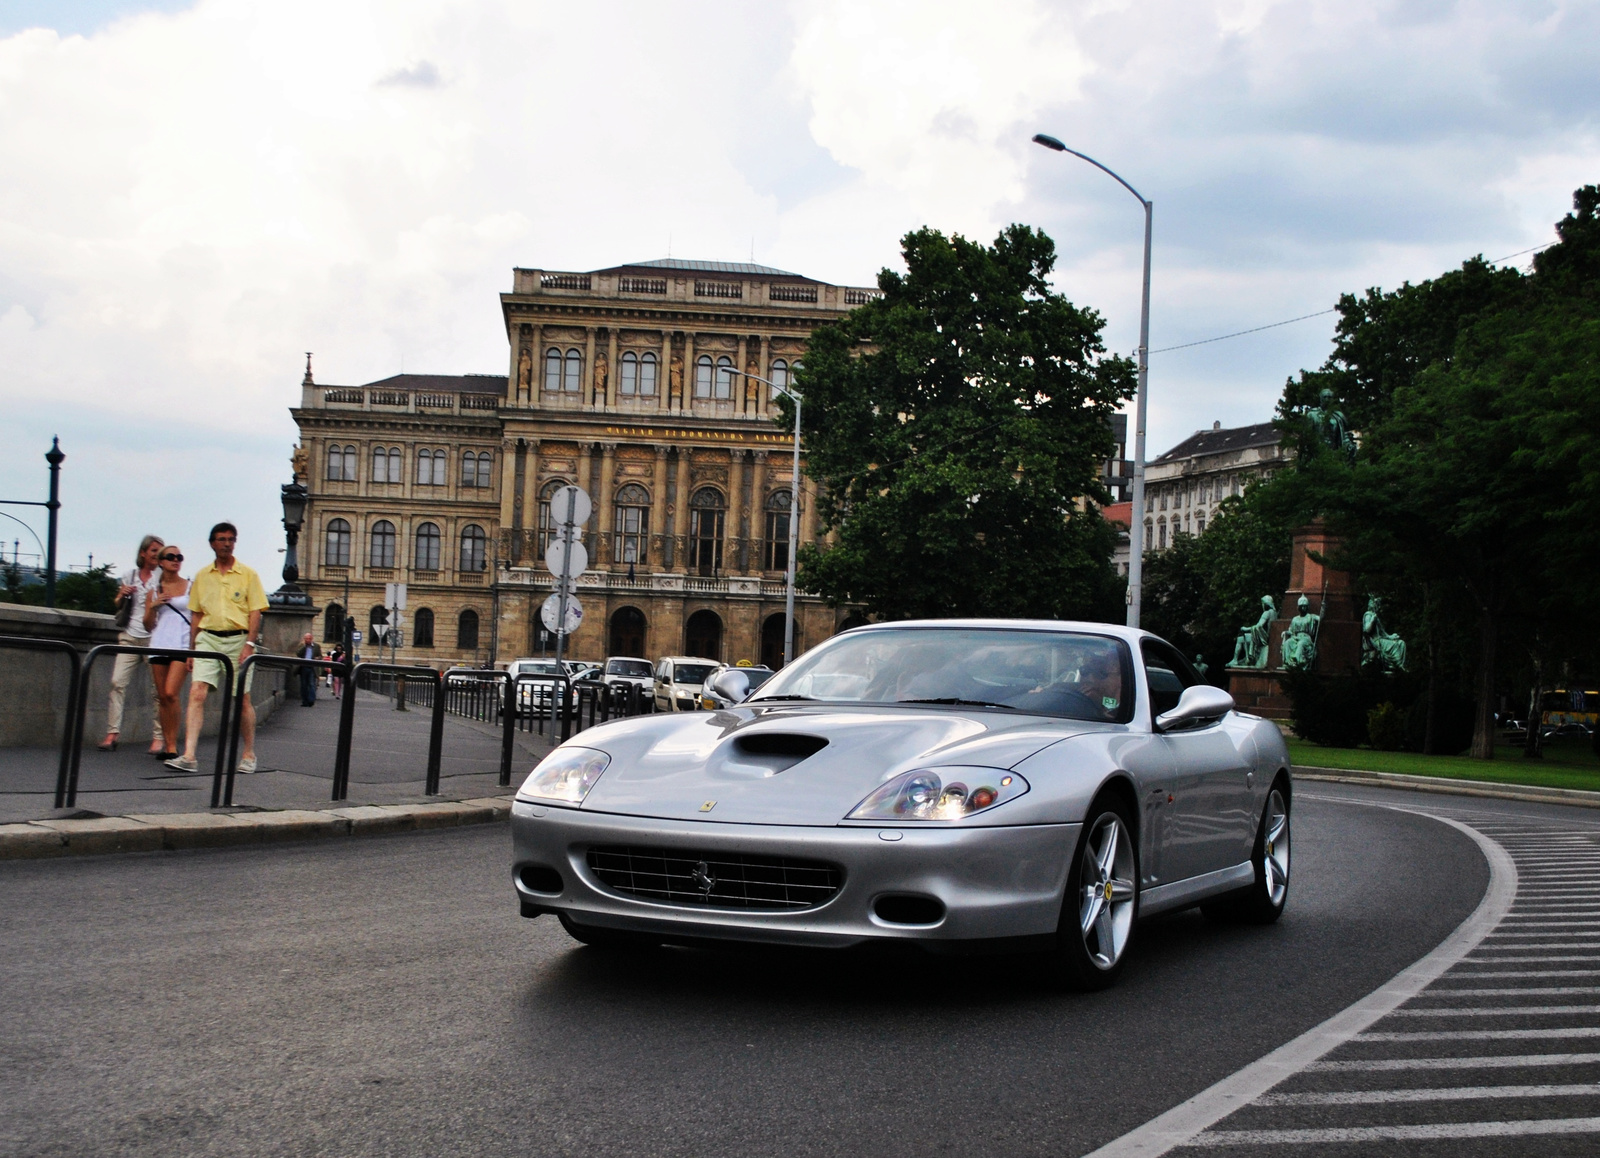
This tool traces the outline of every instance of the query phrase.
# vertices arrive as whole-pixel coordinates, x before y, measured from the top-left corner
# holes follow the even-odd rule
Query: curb
[[[430,830],[501,821],[510,816],[512,796],[406,805],[352,806],[321,810],[288,810],[242,813],[139,814],[81,819],[56,819],[0,824],[0,861],[85,855],[261,845],[308,840]]]
[[[1355,770],[1291,765],[1291,774],[1297,779],[1369,785],[1445,794],[1484,797],[1591,808],[1600,808],[1600,791],[1517,785],[1494,782]]]

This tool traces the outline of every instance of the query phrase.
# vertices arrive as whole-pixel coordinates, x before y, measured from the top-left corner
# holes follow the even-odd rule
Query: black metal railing
[[[68,788],[69,777],[76,767],[73,761],[76,713],[76,703],[79,693],[82,663],[77,650],[71,643],[61,640],[13,636],[0,636],[0,648],[51,652],[66,654],[70,667],[68,691],[55,794],[55,808],[63,807]]]

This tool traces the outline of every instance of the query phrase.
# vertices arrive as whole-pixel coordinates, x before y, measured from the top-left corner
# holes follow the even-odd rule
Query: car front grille
[[[599,881],[612,891],[642,900],[677,905],[722,909],[788,911],[818,907],[834,897],[843,883],[842,869],[823,862],[782,857],[631,846],[602,846],[589,849],[586,863]]]

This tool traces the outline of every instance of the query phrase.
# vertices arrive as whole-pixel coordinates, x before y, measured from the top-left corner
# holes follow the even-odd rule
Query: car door
[[[1252,832],[1254,744],[1244,723],[1231,715],[1162,733],[1161,738],[1171,761],[1173,790],[1169,807],[1163,875],[1169,883],[1229,867],[1248,859]],[[1140,643],[1153,718],[1175,707],[1184,689],[1201,682],[1189,665],[1172,647],[1148,638]]]

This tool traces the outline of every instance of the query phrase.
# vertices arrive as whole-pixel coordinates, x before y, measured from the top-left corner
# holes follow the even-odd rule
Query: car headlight
[[[564,746],[554,751],[536,766],[519,790],[519,795],[564,803],[581,804],[609,764],[610,756],[602,751],[578,746]]]
[[[1027,792],[1030,786],[1020,774],[999,769],[979,767],[948,767],[912,771],[893,778],[874,790],[848,814],[847,819],[885,821],[955,821],[998,806]]]

